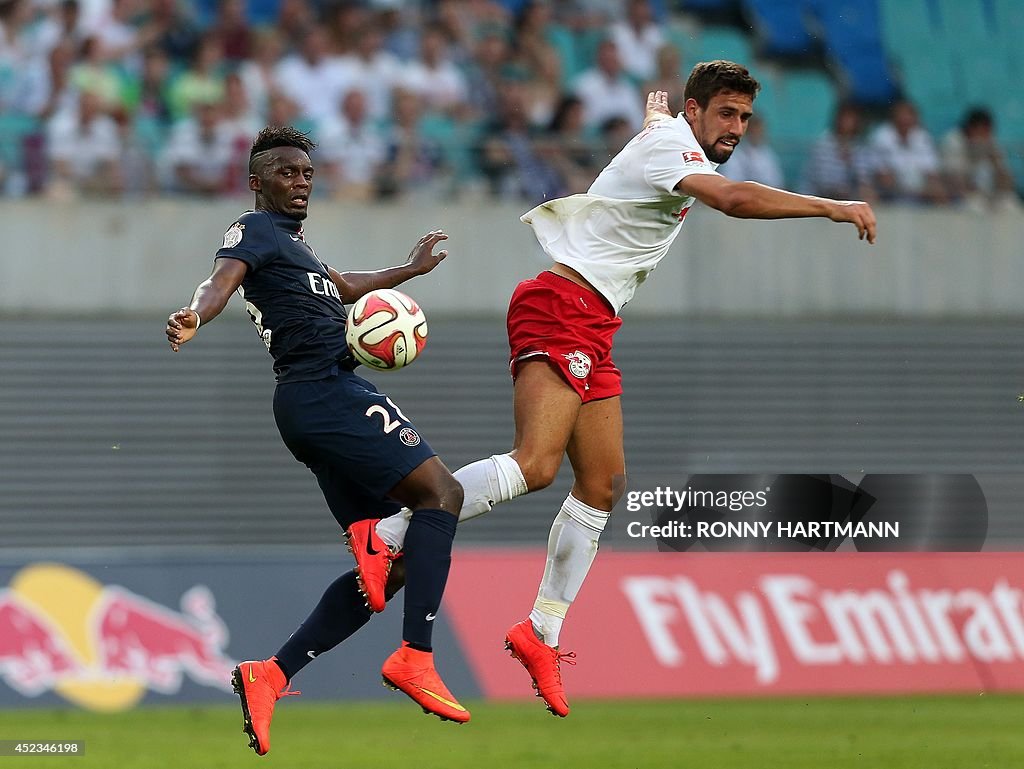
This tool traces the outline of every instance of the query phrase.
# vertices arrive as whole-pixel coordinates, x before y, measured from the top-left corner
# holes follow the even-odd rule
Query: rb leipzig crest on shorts
[[[579,379],[585,379],[590,373],[592,366],[591,359],[581,351],[577,350],[572,353],[562,355],[568,362],[568,367],[570,374]]]

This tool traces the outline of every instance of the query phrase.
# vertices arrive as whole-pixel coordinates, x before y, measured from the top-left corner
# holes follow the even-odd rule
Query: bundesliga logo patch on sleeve
[[[222,248],[232,248],[238,245],[243,240],[243,231],[246,225],[236,222],[225,233],[223,241]]]
[[[697,164],[706,164],[706,161],[702,153],[695,151],[681,152],[683,162],[688,165]]]

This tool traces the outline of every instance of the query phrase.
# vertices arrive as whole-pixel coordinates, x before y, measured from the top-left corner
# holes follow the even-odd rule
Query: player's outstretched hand
[[[645,127],[655,120],[673,117],[668,106],[668,93],[664,91],[656,91],[648,94],[644,122]]]
[[[178,310],[169,316],[165,332],[173,352],[178,352],[181,345],[189,341],[195,334],[197,330],[197,314],[187,306]]]
[[[835,222],[851,222],[857,227],[859,240],[866,240],[871,244],[875,244],[876,234],[876,221],[874,213],[870,205],[860,201],[834,201],[829,218]]]
[[[410,253],[407,264],[413,267],[417,275],[426,274],[435,268],[448,254],[447,250],[442,250],[434,254],[433,249],[438,243],[449,238],[444,232],[438,229],[432,231],[421,237]]]

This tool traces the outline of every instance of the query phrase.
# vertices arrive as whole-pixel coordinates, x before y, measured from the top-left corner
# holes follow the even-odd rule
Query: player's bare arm
[[[680,191],[729,216],[738,218],[771,219],[817,217],[827,218],[835,222],[849,222],[856,226],[859,238],[874,244],[876,236],[876,223],[875,216],[869,204],[859,201],[841,201],[789,192],[753,182],[733,181],[721,176],[708,174],[691,174],[680,181],[676,188]]]
[[[236,259],[222,257],[215,260],[215,266],[210,276],[198,286],[189,305],[176,311],[169,316],[165,332],[172,349],[175,353],[195,335],[200,323],[208,323],[221,313],[231,296],[241,284],[247,270],[245,263]]]
[[[441,250],[434,254],[434,246],[449,237],[441,230],[433,230],[420,238],[411,251],[407,261],[401,265],[374,271],[341,273],[329,267],[330,276],[338,289],[343,302],[351,304],[370,291],[378,289],[393,288],[416,276],[428,273],[444,260],[448,254],[447,250]]]
[[[673,117],[668,106],[668,94],[664,91],[656,91],[648,94],[646,104],[645,115],[643,126],[645,129],[651,124],[659,120],[668,119]]]

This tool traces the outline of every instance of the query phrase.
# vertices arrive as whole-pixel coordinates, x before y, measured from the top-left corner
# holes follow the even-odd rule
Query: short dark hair
[[[750,73],[748,69],[734,62],[721,60],[702,62],[694,66],[687,81],[684,91],[684,100],[694,98],[701,108],[706,108],[713,97],[721,92],[730,91],[747,95],[754,99],[760,88],[760,84]]]
[[[291,126],[266,126],[255,138],[250,152],[249,169],[250,174],[255,173],[254,159],[261,153],[279,147],[293,147],[308,153],[317,147],[316,143],[305,133]]]
[[[994,124],[994,119],[991,112],[986,107],[972,107],[966,114],[962,122],[962,127],[964,130],[977,127],[993,128]]]

